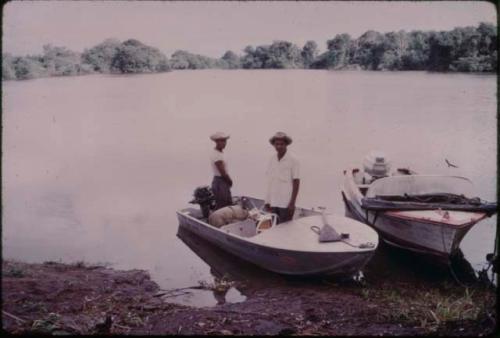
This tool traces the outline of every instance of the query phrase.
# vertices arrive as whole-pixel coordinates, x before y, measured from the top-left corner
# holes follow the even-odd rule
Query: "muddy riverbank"
[[[195,287],[212,289],[214,293],[224,294],[230,286],[245,290],[246,301],[238,303],[223,303],[214,307],[196,308],[168,303],[172,290],[161,290],[145,270],[120,271],[100,266],[89,266],[83,263],[69,264],[50,262],[39,264],[29,264],[11,261],[2,261],[2,328],[10,333],[93,334],[306,334],[331,335],[425,335],[429,334],[478,336],[490,334],[495,328],[496,318],[495,305],[496,297],[494,288],[478,285],[465,288],[456,284],[437,279],[416,283],[405,281],[376,280],[361,282],[318,279],[273,279],[268,288],[245,288],[245,280],[229,280],[222,276],[215,285],[201,285]]]

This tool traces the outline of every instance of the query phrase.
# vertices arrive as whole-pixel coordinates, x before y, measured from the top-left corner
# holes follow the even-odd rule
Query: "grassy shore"
[[[169,291],[161,290],[150,278],[147,272],[140,270],[120,271],[98,266],[90,266],[83,263],[69,264],[49,262],[42,264],[32,264],[10,261],[2,261],[2,328],[11,333],[84,334],[236,334],[357,335],[411,335],[476,336],[487,335],[494,331],[496,322],[495,302],[497,297],[492,287],[478,286],[464,288],[448,281],[416,283],[386,281],[371,283],[359,283],[351,281],[313,280],[286,280],[272,287],[247,290],[247,300],[240,303],[227,303],[213,307],[197,308],[172,304],[164,296]],[[223,278],[215,285],[205,284],[199,286],[218,292],[223,291],[230,285],[245,289],[244,281],[228,282]]]

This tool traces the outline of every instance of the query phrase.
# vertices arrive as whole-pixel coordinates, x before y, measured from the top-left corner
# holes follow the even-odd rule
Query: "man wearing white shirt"
[[[216,210],[226,206],[232,205],[232,198],[230,188],[232,187],[233,183],[227,171],[227,164],[224,158],[223,150],[226,146],[229,135],[221,132],[217,132],[210,137],[216,144],[216,145],[210,156],[211,165],[214,176],[212,183],[212,191],[214,195],[216,203]]]
[[[276,150],[277,154],[272,156],[269,162],[267,171],[268,183],[265,204],[265,210],[278,214],[278,223],[286,222],[292,219],[295,211],[295,206],[300,184],[299,162],[294,156],[287,151],[287,146],[292,143],[292,139],[286,134],[282,132],[278,132],[269,140]]]

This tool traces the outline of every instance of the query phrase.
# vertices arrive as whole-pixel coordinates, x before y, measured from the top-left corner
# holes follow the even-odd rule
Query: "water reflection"
[[[445,281],[453,283],[458,279],[459,283],[471,284],[477,282],[473,269],[469,262],[461,255],[456,256],[452,262],[453,273],[445,264],[437,263],[428,257],[389,246],[382,241],[373,257],[359,275],[341,278],[328,276],[316,277],[284,276],[264,270],[237,257],[219,248],[213,244],[179,225],[177,236],[210,267],[210,272],[215,280],[230,280],[238,291],[246,297],[250,297],[263,288],[284,288],[292,286],[301,287],[311,287],[318,286],[324,283],[332,283],[336,285],[356,285],[362,283],[382,286],[390,282],[407,283],[415,286],[420,284],[439,283]],[[214,296],[219,304],[227,301],[227,295],[214,292]]]
[[[285,277],[262,269],[239,258],[221,249],[193,233],[181,226],[179,226],[177,234],[178,238],[183,242],[210,267],[210,272],[216,281],[221,280],[229,280],[234,283],[234,287],[245,297],[251,297],[253,293],[257,291],[262,287],[276,287],[285,284]],[[214,291],[214,297],[219,300],[222,296]]]

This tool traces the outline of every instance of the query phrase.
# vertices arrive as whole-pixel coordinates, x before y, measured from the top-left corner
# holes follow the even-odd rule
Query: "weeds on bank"
[[[20,278],[25,277],[25,273],[21,268],[15,267],[11,267],[4,271],[3,273],[4,277],[9,277]]]
[[[431,309],[431,314],[438,324],[442,322],[460,320],[477,320],[479,315],[484,309],[484,304],[477,304],[473,298],[474,291],[469,292],[467,288],[463,297],[452,299],[452,297],[448,297],[436,304],[434,312]]]
[[[438,291],[425,292],[421,297],[416,298],[416,294],[409,298],[409,297],[401,295],[401,293],[395,290],[386,291],[379,295],[386,302],[390,304],[389,313],[382,316],[387,319],[397,321],[405,321],[409,323],[417,323],[419,327],[427,329],[433,330],[443,323],[448,322],[467,320],[477,320],[482,312],[487,311],[488,301],[487,296],[475,296],[475,290],[465,289],[463,295],[453,295],[447,296],[443,295]],[[362,297],[368,299],[371,292],[368,290],[362,292]]]
[[[41,319],[34,320],[31,327],[31,332],[39,334],[57,334],[56,330],[57,331],[62,331],[61,333],[67,333],[62,330],[59,322],[60,318],[60,315],[56,313],[49,313],[48,315]]]

